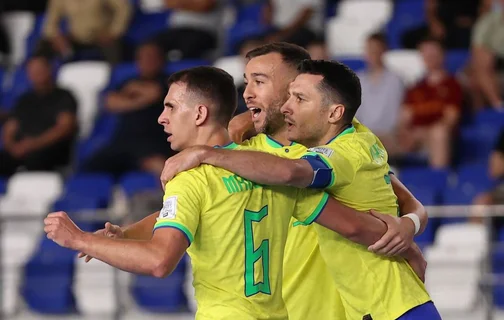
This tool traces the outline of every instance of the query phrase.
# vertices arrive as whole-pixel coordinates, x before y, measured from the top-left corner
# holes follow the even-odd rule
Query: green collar
[[[239,145],[234,142],[231,142],[223,146],[215,145],[214,148],[219,148],[232,150],[237,148],[238,146]]]
[[[274,148],[281,148],[286,147],[286,146],[277,141],[268,135],[264,135],[266,136],[266,141],[268,144],[269,145]],[[295,142],[291,142],[289,146],[292,146],[296,144]]]
[[[331,139],[325,144],[330,144],[332,142],[337,138],[350,133],[354,133],[356,130],[353,125],[350,125],[350,126],[340,133]]]

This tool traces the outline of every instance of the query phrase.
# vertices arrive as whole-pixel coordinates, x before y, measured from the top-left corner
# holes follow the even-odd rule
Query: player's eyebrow
[[[293,95],[297,97],[305,99],[306,97],[303,93],[296,91],[291,90],[291,95]]]
[[[268,76],[266,74],[262,73],[252,73],[251,76],[254,77],[263,77],[268,78]]]
[[[173,103],[169,102],[165,102],[164,105],[165,107],[169,107],[174,108],[175,106]]]

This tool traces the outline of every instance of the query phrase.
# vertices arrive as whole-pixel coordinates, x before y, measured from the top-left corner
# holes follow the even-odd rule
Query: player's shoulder
[[[213,167],[208,165],[202,165],[195,168],[185,171],[181,172],[175,176],[172,180],[167,183],[166,187],[178,185],[181,186],[189,186],[193,187],[207,185],[207,173],[208,169],[207,166]]]
[[[263,149],[267,145],[266,140],[267,136],[265,134],[261,133],[260,133],[242,142],[238,147],[238,149]]]

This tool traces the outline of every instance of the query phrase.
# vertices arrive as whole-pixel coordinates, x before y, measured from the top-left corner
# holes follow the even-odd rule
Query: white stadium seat
[[[386,23],[392,17],[393,7],[392,1],[386,0],[343,0],[338,6],[338,17],[340,17],[349,20],[358,21],[359,23],[371,26],[377,30]]]
[[[222,57],[215,61],[214,66],[223,70],[230,74],[233,78],[236,85],[239,85],[243,83],[243,77],[245,66],[245,62],[242,57],[237,55],[238,56],[232,56]]]
[[[39,215],[47,212],[50,206],[61,194],[63,187],[63,183],[60,176],[56,173],[48,172],[20,172],[12,176],[9,180],[7,187],[7,192],[5,196],[0,199],[0,215],[7,216],[22,214]]]
[[[147,13],[164,12],[165,8],[163,0],[140,0],[140,1],[139,5],[142,12]]]
[[[89,135],[93,127],[99,104],[99,92],[104,89],[109,79],[110,72],[110,68],[108,64],[104,62],[96,62],[86,61],[84,62],[77,62],[66,64],[61,67],[57,80],[59,85],[72,91],[77,100],[78,106],[78,120],[80,128],[80,137],[84,138]]]
[[[27,54],[26,49],[27,39],[33,29],[35,21],[34,14],[27,12],[14,12],[10,13],[3,13],[2,18],[2,22],[6,30],[12,50],[11,55],[11,62],[16,65],[21,64],[25,59]]]
[[[116,287],[114,284],[115,272],[114,268],[100,261],[94,259],[87,263],[82,259],[77,259],[74,280],[74,292],[76,299],[76,304],[79,311],[85,315],[112,315],[118,308],[117,304]]]
[[[424,76],[425,72],[425,66],[423,60],[420,55],[416,50],[393,50],[388,52],[384,55],[385,64],[389,69],[395,72],[400,76],[407,86],[415,84],[418,81]]]
[[[373,30],[369,26],[350,19],[336,17],[331,19],[327,23],[327,44],[330,56],[347,57],[359,57],[363,55],[365,41],[367,37]]]

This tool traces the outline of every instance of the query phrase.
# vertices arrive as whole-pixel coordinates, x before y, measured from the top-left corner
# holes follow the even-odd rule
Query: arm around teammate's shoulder
[[[387,230],[386,224],[378,219],[367,213],[361,212],[346,206],[342,204],[330,196],[325,207],[315,221],[317,223],[340,234],[353,242],[368,246],[378,241]]]
[[[313,180],[314,175],[314,171],[308,160],[300,159],[295,160],[278,157],[267,153],[256,151],[232,150],[210,148],[206,148],[201,157],[201,162],[223,168],[229,171],[233,172],[246,179],[264,185],[284,185],[302,188],[310,186]]]

